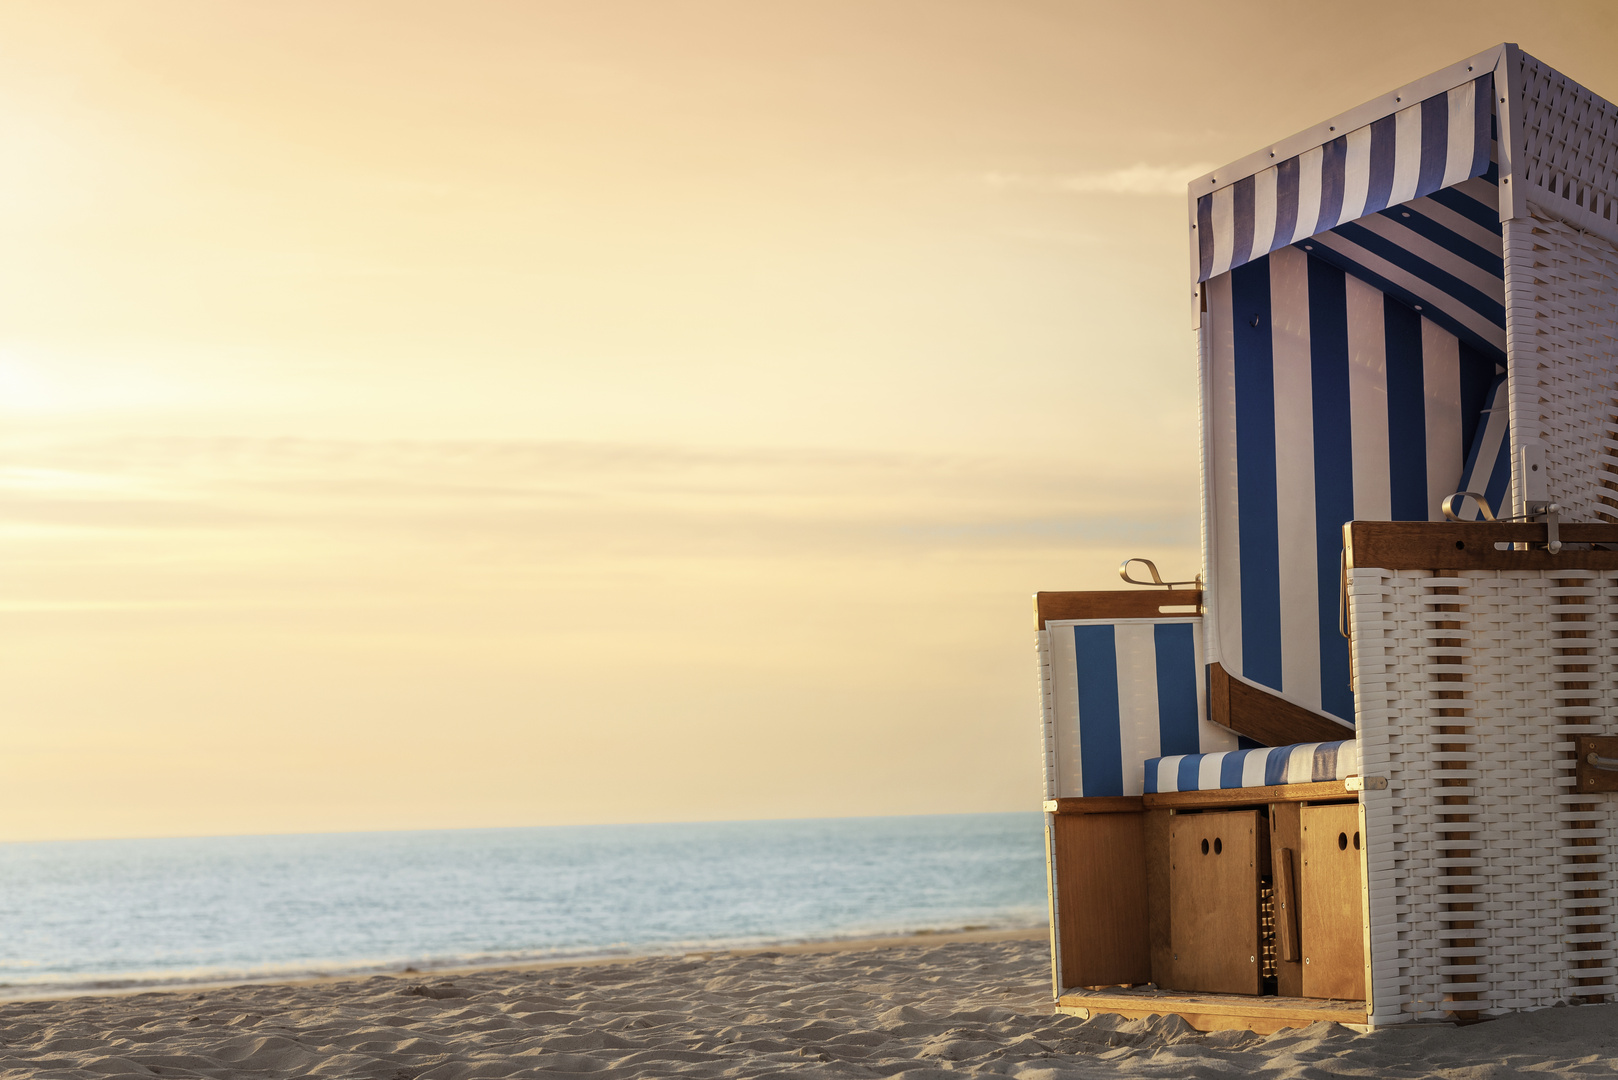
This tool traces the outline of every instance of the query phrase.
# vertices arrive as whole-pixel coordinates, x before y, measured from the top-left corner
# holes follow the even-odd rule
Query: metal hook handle
[[[1181,586],[1190,586],[1201,587],[1200,577],[1189,581],[1167,582],[1163,581],[1157,568],[1151,560],[1143,558],[1130,558],[1123,561],[1119,567],[1119,574],[1123,581],[1130,584],[1144,586],[1161,587],[1171,589]],[[1140,581],[1129,576],[1129,565],[1134,562],[1139,562],[1145,565],[1151,577],[1152,581]]]
[[[1485,496],[1476,492],[1466,491],[1460,491],[1445,497],[1441,504],[1441,509],[1446,519],[1452,521],[1462,521],[1455,508],[1468,497],[1474,500],[1486,521],[1493,522],[1497,519]]]

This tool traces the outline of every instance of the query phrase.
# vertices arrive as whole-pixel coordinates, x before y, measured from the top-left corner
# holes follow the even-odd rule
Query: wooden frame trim
[[[1368,1022],[1369,1002],[1280,997],[1255,997],[1155,991],[1101,991],[1068,990],[1057,998],[1058,1012],[1088,1016],[1097,1013],[1119,1014],[1131,1019],[1164,1014],[1177,1014],[1199,1030],[1248,1029],[1265,1035],[1286,1027],[1299,1027],[1323,1021],[1364,1027]]]
[[[1231,676],[1217,662],[1209,665],[1208,716],[1211,721],[1268,747],[1286,746],[1299,743],[1340,741],[1355,738],[1355,728],[1325,717]]]
[[[1282,802],[1305,802],[1357,798],[1357,793],[1348,791],[1345,780],[1256,787],[1145,794],[1142,798],[1145,809],[1197,809],[1222,808]]]
[[[1512,522],[1378,522],[1352,521],[1343,526],[1348,568],[1376,568],[1392,570],[1477,570],[1510,569],[1535,570],[1573,569],[1618,570],[1618,550],[1565,547],[1556,555],[1543,548],[1548,531],[1544,523]],[[1564,545],[1608,544],[1618,548],[1618,524],[1580,522],[1559,524],[1559,537]],[[1533,544],[1538,546],[1524,550],[1500,550],[1495,544]]]
[[[1094,796],[1073,798],[1057,798],[1044,800],[1044,812],[1059,814],[1091,814],[1141,812],[1144,808],[1141,796]]]
[[[1140,619],[1193,618],[1202,614],[1202,590],[1138,588],[1129,590],[1062,592],[1036,592],[1034,596],[1037,629],[1044,630],[1048,620],[1083,619]],[[1163,608],[1188,608],[1196,609],[1163,612]]]

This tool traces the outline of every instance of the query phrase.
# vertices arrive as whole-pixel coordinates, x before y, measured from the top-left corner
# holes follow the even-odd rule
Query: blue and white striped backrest
[[[1229,672],[1303,706],[1353,722],[1348,645],[1338,632],[1342,525],[1349,520],[1440,520],[1440,501],[1457,488],[1497,369],[1494,359],[1407,305],[1329,262],[1291,246],[1208,281],[1204,335],[1209,655]]]
[[[1043,632],[1050,668],[1046,702],[1048,794],[1057,797],[1137,795],[1143,793],[1143,762],[1160,756],[1237,749],[1236,736],[1207,720],[1201,618],[1050,620]]]

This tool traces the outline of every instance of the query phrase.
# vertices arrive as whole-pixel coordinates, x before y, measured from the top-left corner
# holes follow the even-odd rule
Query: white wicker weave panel
[[[1519,86],[1524,157],[1515,182],[1524,185],[1529,200],[1585,229],[1618,241],[1618,108],[1528,54],[1519,52],[1520,70]]]
[[[1551,496],[1567,508],[1567,515],[1576,520],[1618,521],[1618,474],[1606,470],[1618,467],[1618,249],[1606,240],[1535,212],[1531,217],[1505,222],[1508,375],[1514,456],[1523,438],[1537,438],[1545,442]],[[1523,494],[1514,475],[1512,500],[1520,513]]]
[[[1603,572],[1475,572],[1444,578],[1423,572],[1360,569],[1350,583],[1363,772],[1390,778],[1387,790],[1366,792],[1372,971],[1372,1023],[1381,1025],[1467,1013],[1494,1015],[1615,993],[1609,861],[1618,836],[1612,796],[1579,796],[1573,789],[1570,731],[1612,732],[1618,709],[1618,574]],[[1460,698],[1437,698],[1439,691],[1460,692]]]
[[[1036,636],[1036,651],[1040,692],[1040,739],[1043,757],[1042,766],[1044,799],[1056,798],[1057,792],[1056,751],[1056,737],[1049,634],[1047,630],[1039,630]]]

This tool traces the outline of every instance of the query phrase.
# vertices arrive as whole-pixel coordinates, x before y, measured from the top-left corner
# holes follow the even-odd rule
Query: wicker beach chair
[[[1605,1000],[1618,990],[1609,873],[1618,705],[1618,109],[1511,45],[1502,45],[1406,86],[1193,182],[1189,213],[1202,389],[1204,587],[1037,594],[1054,983],[1058,1007],[1072,1012],[1179,1013],[1199,1027],[1272,1029],[1325,1018],[1367,1027]]]

